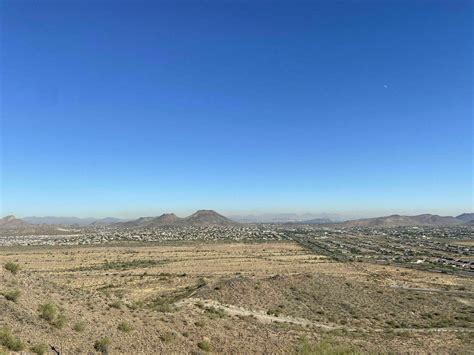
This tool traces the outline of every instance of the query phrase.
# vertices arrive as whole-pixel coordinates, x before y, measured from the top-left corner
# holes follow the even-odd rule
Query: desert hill
[[[0,219],[0,228],[3,229],[11,229],[24,228],[30,226],[30,224],[20,219],[17,219],[14,215],[10,215]]]
[[[457,219],[467,223],[472,222],[474,221],[474,213],[463,213],[463,214],[456,216],[456,220]]]
[[[394,215],[383,217],[355,220],[342,223],[342,225],[350,227],[391,227],[414,226],[450,226],[464,224],[461,220],[451,216],[443,216],[428,214],[421,214],[423,215],[410,216]]]
[[[235,224],[235,222],[212,210],[199,210],[190,216],[185,218],[186,223],[190,225],[226,225]]]

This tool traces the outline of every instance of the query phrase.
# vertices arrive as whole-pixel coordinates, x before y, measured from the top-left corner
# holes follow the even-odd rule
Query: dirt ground
[[[5,352],[12,350],[11,340],[18,338],[24,351],[39,350],[39,345],[52,346],[65,354],[100,352],[119,353],[274,353],[408,353],[470,353],[473,348],[474,284],[472,279],[400,268],[354,262],[338,263],[310,252],[296,244],[283,242],[266,243],[191,243],[169,244],[123,244],[88,247],[21,247],[0,249],[0,265],[18,264],[21,270],[15,274],[2,267],[0,273],[0,319],[0,342]],[[15,290],[19,295],[13,301]]]

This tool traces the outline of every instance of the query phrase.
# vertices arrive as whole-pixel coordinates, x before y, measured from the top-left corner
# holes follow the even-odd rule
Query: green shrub
[[[3,293],[3,295],[6,299],[10,301],[17,302],[17,301],[21,294],[21,291],[19,290],[11,290],[13,291],[8,291]]]
[[[216,308],[211,306],[212,307],[205,308],[206,313],[211,319],[220,318],[224,318],[226,315],[226,313],[224,309],[220,308]]]
[[[58,310],[57,306],[53,303],[45,303],[47,304],[40,305],[39,309],[40,317],[45,320],[49,322],[52,322],[56,317],[59,311]]]
[[[120,322],[118,326],[118,330],[122,331],[127,333],[133,330],[134,329],[133,326],[126,322]]]
[[[66,317],[62,314],[58,314],[57,316],[51,323],[54,327],[59,329],[63,328],[63,327],[67,322],[67,321]]]
[[[211,351],[211,344],[207,341],[202,341],[198,343],[197,342],[197,346],[202,350],[207,352]]]
[[[73,325],[73,330],[77,332],[81,332],[85,330],[85,322],[81,321],[77,322]]]
[[[9,328],[3,327],[4,328],[0,328],[0,345],[4,346],[5,347],[9,350],[18,352],[23,350],[25,346],[23,342],[17,337],[14,336],[11,332]]]
[[[107,337],[103,337],[95,342],[94,345],[94,349],[99,352],[103,354],[108,354],[109,348],[111,342],[109,338]]]
[[[38,344],[31,347],[31,351],[35,354],[42,355],[47,353],[49,349],[47,345],[43,343],[39,344]]]
[[[60,313],[58,308],[55,304],[50,302],[39,306],[39,317],[45,320],[53,326],[59,329],[60,329],[65,325],[67,321],[66,317],[62,314]]]
[[[150,302],[148,306],[156,311],[166,313],[170,313],[176,311],[176,309],[173,304],[175,302],[179,299],[179,296],[173,295],[171,296],[159,296],[155,298]]]
[[[9,271],[13,274],[15,275],[20,271],[20,267],[19,264],[12,262],[7,262],[4,266],[5,269]]]

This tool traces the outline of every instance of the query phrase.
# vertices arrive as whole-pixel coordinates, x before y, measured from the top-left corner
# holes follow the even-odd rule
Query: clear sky
[[[473,1],[461,1],[249,1],[2,1],[1,6],[1,215],[56,215],[137,217],[171,211],[183,214],[201,207],[228,213],[251,212],[363,212],[368,214],[433,212],[449,215],[473,210],[473,70],[472,61]]]

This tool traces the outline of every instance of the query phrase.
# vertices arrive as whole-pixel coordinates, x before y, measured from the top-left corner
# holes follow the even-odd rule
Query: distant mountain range
[[[106,217],[106,218],[96,220],[89,224],[92,225],[107,225],[117,223],[129,221],[128,220],[110,217]]]
[[[448,216],[442,216],[429,214],[425,214],[413,216],[394,215],[383,217],[347,221],[341,224],[342,226],[357,227],[389,227],[412,226],[447,226],[462,225],[471,221],[470,216],[472,217],[474,214],[470,213],[466,213],[456,217]]]
[[[300,223],[305,224],[328,224],[333,223],[335,222],[331,220],[326,218],[315,218],[317,219],[306,220],[308,221],[303,221]]]
[[[164,214],[158,217],[142,217],[136,220],[122,223],[115,223],[114,226],[126,228],[151,228],[162,227],[185,226],[208,225],[232,225],[237,223],[223,216],[212,210],[200,210],[189,216],[184,218],[177,217],[174,213]]]
[[[474,223],[474,213],[464,213],[456,217],[458,219],[463,221],[467,223]]]
[[[212,210],[200,210],[187,217],[181,218],[172,213],[164,214],[157,217],[141,217],[135,220],[128,221],[110,217],[101,219],[91,218],[63,217],[28,217],[19,219],[11,215],[0,219],[0,229],[11,229],[32,228],[39,225],[46,225],[59,226],[63,225],[92,226],[110,225],[119,228],[146,228],[169,227],[191,226],[208,225],[235,225],[239,223]],[[464,213],[456,217],[450,216],[442,216],[430,214],[425,214],[413,216],[393,215],[389,216],[345,221],[335,221],[329,218],[315,218],[304,220],[294,220],[291,218],[299,215],[285,214],[286,218],[280,218],[277,222],[273,219],[263,221],[263,223],[283,223],[306,224],[336,225],[348,227],[388,227],[411,226],[441,226],[474,225],[474,213]]]
[[[353,218],[345,218],[339,215],[335,214],[320,213],[320,214],[305,213],[301,214],[291,213],[263,213],[265,214],[243,215],[235,215],[228,217],[233,220],[244,223],[289,223],[308,222],[312,220],[316,222],[319,220],[324,222],[322,223],[337,222],[341,222],[350,219],[355,219]]]
[[[92,225],[102,225],[115,223],[125,221],[127,220],[110,217],[105,218],[101,219],[95,218],[62,217],[61,217],[48,216],[46,217],[25,217],[21,219],[31,224],[39,225],[43,224],[54,225],[77,225],[81,226]]]

